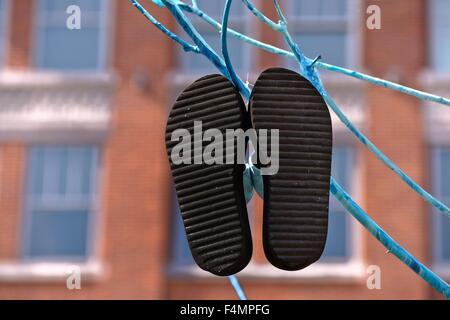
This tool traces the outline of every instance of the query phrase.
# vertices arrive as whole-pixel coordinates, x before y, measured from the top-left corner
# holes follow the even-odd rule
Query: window
[[[7,20],[8,14],[8,0],[0,0],[0,69],[4,64],[4,63],[6,56],[7,35],[8,19]]]
[[[450,147],[435,147],[432,153],[432,173],[434,189],[434,192],[437,198],[442,200],[446,205],[450,205]],[[434,237],[433,242],[434,262],[438,265],[450,265],[450,219],[444,216],[441,212],[434,210],[433,220],[433,231],[432,233]]]
[[[183,72],[189,74],[199,74],[207,72],[216,72],[216,69],[208,59],[201,55],[195,54],[187,54],[179,47],[179,65]],[[228,48],[231,60],[236,69],[240,72],[248,72],[250,67],[249,46],[234,37],[230,36],[228,39]],[[194,15],[191,15],[193,24],[204,38],[207,43],[221,56],[221,41],[219,32],[211,26]],[[247,29],[248,13],[246,9],[242,3],[236,1],[231,7],[229,21],[229,28],[233,29],[242,33],[246,33]],[[199,8],[217,21],[221,21],[225,2],[225,0],[201,0],[197,1]]]
[[[289,0],[286,13],[289,23],[289,28],[293,37],[295,42],[298,43],[305,55],[311,58],[321,55],[324,61],[328,63],[346,67],[351,63],[350,50],[351,35],[350,6],[353,4],[351,0]],[[295,66],[295,62],[290,58],[288,63],[291,67]]]
[[[350,216],[336,199],[330,194],[329,224],[327,240],[325,250],[319,262],[326,263],[347,262],[353,257],[354,253],[353,238],[352,221]],[[193,265],[194,263],[187,241],[176,198],[174,195],[173,202],[173,210],[172,243],[172,251],[171,262],[176,267]],[[354,151],[353,147],[335,147],[333,151],[332,168],[332,175],[339,183],[344,188],[351,193],[354,173],[350,170],[354,167]],[[450,182],[449,184],[449,193],[450,191]]]
[[[322,262],[341,262],[349,260],[352,254],[352,242],[351,221],[350,216],[338,201],[330,194],[329,219],[329,226],[327,240],[325,249],[321,259]],[[351,182],[352,177],[351,168],[354,167],[353,162],[354,153],[352,147],[335,147],[333,151],[332,166],[332,175],[337,182],[346,190],[351,191],[352,187]]]
[[[24,249],[24,258],[59,259],[75,259],[86,260],[92,253],[93,227],[94,218],[97,208],[97,182],[99,161],[97,148],[92,146],[36,146],[29,149],[28,158],[26,196],[26,211]]]
[[[433,70],[446,72],[450,72],[450,61],[448,58],[450,55],[450,41],[448,40],[450,37],[450,20],[448,17],[450,10],[450,1],[446,0],[431,0],[430,5],[430,53],[430,63]]]
[[[47,69],[71,71],[98,71],[104,69],[106,64],[107,10],[107,6],[110,1],[104,0],[39,0],[38,5],[37,28],[35,59],[36,67],[40,69]],[[66,12],[67,8],[72,5],[79,6],[81,14],[81,29],[71,29],[67,28],[67,20],[71,14]]]

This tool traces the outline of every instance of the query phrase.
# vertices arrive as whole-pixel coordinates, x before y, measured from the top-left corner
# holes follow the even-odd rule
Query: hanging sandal
[[[194,259],[199,267],[216,275],[225,276],[237,273],[249,263],[252,253],[252,244],[243,186],[243,172],[246,164],[224,164],[206,164],[202,158],[199,164],[194,163],[195,150],[200,147],[194,143],[186,142],[190,151],[191,164],[174,164],[172,157],[172,151],[176,148],[181,148],[178,139],[172,142],[172,134],[177,129],[186,129],[194,139],[194,121],[201,121],[203,133],[209,129],[219,129],[225,137],[225,129],[246,129],[249,125],[248,115],[245,110],[245,105],[239,92],[228,79],[220,75],[208,75],[197,80],[184,90],[177,99],[170,113],[166,129],[166,146],[177,196],[190,249]],[[223,155],[226,156],[226,148],[222,147]],[[204,148],[208,143],[202,142],[200,146]],[[235,143],[235,156],[237,143]],[[225,146],[225,138],[222,145]]]
[[[279,170],[275,175],[263,175],[264,194],[263,241],[265,255],[274,266],[286,270],[298,270],[308,266],[320,258],[326,242],[328,222],[329,194],[332,148],[332,128],[330,115],[327,106],[322,97],[309,81],[293,71],[281,68],[272,68],[263,72],[254,85],[249,107],[252,124],[255,129],[279,129]]]

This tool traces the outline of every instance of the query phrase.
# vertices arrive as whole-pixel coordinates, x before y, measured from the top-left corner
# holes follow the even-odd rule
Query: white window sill
[[[318,263],[299,271],[295,272],[280,270],[268,264],[260,264],[250,263],[244,270],[236,275],[241,279],[249,279],[286,281],[313,282],[339,283],[360,282],[366,275],[366,266],[361,262],[355,261],[346,263]],[[169,269],[169,274],[173,279],[192,280],[203,280],[218,279],[214,275],[202,270],[196,266],[180,267],[174,266]]]
[[[75,268],[80,268],[82,282],[95,282],[103,279],[106,275],[105,266],[98,261],[90,261],[79,264],[75,263],[64,262],[0,262],[0,282],[8,283],[51,282],[59,282],[66,281],[69,275],[73,274]]]
[[[116,81],[116,77],[114,74],[106,72],[69,72],[47,71],[14,71],[6,69],[4,70],[0,70],[0,87],[16,87],[20,88],[25,87],[31,87],[35,86],[40,87],[52,87],[69,84],[81,86],[86,86],[93,85],[99,86],[103,85],[107,87],[114,85]]]

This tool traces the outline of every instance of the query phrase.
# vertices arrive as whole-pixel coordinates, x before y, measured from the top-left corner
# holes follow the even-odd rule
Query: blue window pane
[[[100,0],[40,0],[44,2],[44,6],[46,10],[55,12],[56,11],[61,11],[66,12],[67,7],[71,5],[75,5],[79,6],[82,11],[98,11],[100,8]]]
[[[4,61],[6,45],[6,32],[7,24],[6,26],[8,19],[7,20],[6,4],[6,0],[0,0],[0,66],[1,68],[4,62]]]
[[[431,0],[430,17],[429,21],[431,25],[430,27],[431,35],[430,33],[431,61],[431,66],[434,70],[443,72],[450,71],[450,59],[447,58],[450,56],[450,40],[450,20],[448,17],[450,10],[450,1],[446,0]]]
[[[92,163],[92,160],[95,156],[95,150],[91,148],[73,147],[67,151],[67,180],[66,189],[68,194],[75,195],[87,195],[95,191],[93,183],[96,177]]]
[[[296,32],[294,35],[294,39],[299,45],[305,54],[307,56],[313,58],[321,55],[323,60],[328,63],[340,66],[347,66],[347,49],[348,41],[346,31],[331,31],[329,32]]]
[[[341,66],[347,66],[349,62],[348,60],[349,32],[348,28],[349,24],[349,5],[348,0],[317,0],[313,1],[307,0],[289,0],[291,12],[288,12],[289,17],[292,21],[291,32],[293,34],[294,40],[308,57],[314,58],[321,55],[325,62]],[[296,62],[291,59],[287,59],[287,65],[292,68],[297,68]]]
[[[39,19],[37,27],[37,43],[35,63],[37,68],[72,71],[76,70],[83,71],[100,69],[103,65],[104,58],[100,55],[105,51],[100,47],[104,45],[105,21],[102,15],[104,10],[106,10],[105,0],[41,0],[39,3]],[[68,29],[66,24],[69,15],[66,11],[69,5],[79,5],[81,12],[81,29]]]
[[[64,149],[52,148],[54,149],[48,149],[43,155],[43,171],[44,175],[43,179],[42,194],[51,195],[62,195],[65,193],[66,179],[66,150]]]
[[[441,186],[440,185],[441,190],[441,194],[445,197],[450,197],[450,149],[443,149],[441,152],[441,172],[440,176]]]
[[[440,230],[441,238],[440,236],[441,245],[440,243],[441,251],[441,255],[443,260],[447,262],[450,262],[450,219],[446,217],[442,217],[440,224],[441,232]],[[450,205],[450,201],[447,201],[446,205]]]
[[[214,66],[208,59],[201,55],[186,54],[181,48],[178,48],[178,55],[179,65],[186,74],[199,74],[207,72],[216,72],[217,70]],[[241,72],[241,76],[245,76],[248,71],[248,61],[247,52],[250,48],[250,46],[239,40],[234,37],[228,37],[228,50],[233,64],[238,72]],[[193,16],[191,21],[196,28],[208,44],[221,56],[221,37],[219,32],[201,19],[197,17]],[[245,14],[248,14],[240,1],[232,4],[230,15],[230,22],[229,27],[241,33],[246,33],[245,29],[246,21]],[[210,1],[202,0],[198,2],[199,7],[209,15],[220,20],[223,12],[225,1],[221,0]],[[185,33],[180,30],[180,34]]]
[[[95,193],[95,182],[97,175],[97,148],[89,146],[43,146],[32,148],[29,153],[26,208],[27,206],[26,243],[25,254],[30,257],[73,257],[84,258],[87,254],[88,224],[92,210]]]
[[[439,160],[440,166],[435,174],[439,176],[434,178],[440,181],[439,189],[439,193],[443,200],[446,205],[450,205],[450,148],[440,148],[437,154],[440,158]],[[437,217],[438,221],[437,225],[439,237],[439,244],[438,248],[440,248],[439,257],[446,262],[450,262],[450,219],[446,218],[439,212],[437,212]]]
[[[223,14],[225,4],[225,0],[197,0],[198,5],[204,12],[210,16],[217,17],[221,17]],[[242,1],[234,1],[231,6],[230,13],[230,17],[238,16],[244,13],[244,7]]]
[[[42,148],[35,148],[30,151],[28,167],[29,173],[32,177],[29,182],[27,192],[30,195],[38,195],[42,194],[43,190],[44,168],[44,158],[43,160],[44,154]]]
[[[66,211],[64,212],[36,212],[33,214],[32,221],[33,226],[30,239],[31,245],[29,256],[85,256],[87,248],[86,246],[88,222],[88,213],[85,211]]]
[[[316,0],[312,1],[310,0],[299,0],[295,1],[291,0],[293,4],[294,10],[294,14],[300,17],[309,17],[332,16],[345,16],[348,9],[348,5],[347,0]]]
[[[323,255],[322,256],[324,260],[329,259],[338,259],[340,260],[348,258],[347,238],[349,235],[347,224],[347,217],[345,211],[338,211],[330,210],[329,215],[329,226],[326,244]]]
[[[350,185],[349,184],[349,174],[348,170],[351,159],[352,161],[351,156],[353,149],[349,147],[333,147],[332,164],[332,175],[338,183],[346,189],[348,189]]]
[[[0,36],[6,27],[3,22],[6,20],[6,1],[8,0],[0,0]]]
[[[329,218],[327,242],[322,256],[322,260],[346,260],[349,258],[350,254],[348,246],[351,240],[351,234],[349,231],[347,214],[342,206],[330,194],[330,201]],[[333,149],[332,170],[332,174],[338,183],[348,190],[350,187],[350,174],[348,168],[351,167],[352,155],[352,148],[336,147]]]
[[[347,14],[348,6],[348,1],[346,0],[321,0],[321,11],[322,15],[327,16],[344,16]]]
[[[34,148],[30,154],[30,164],[33,175],[32,182],[29,186],[29,193],[37,195],[57,195],[72,194],[70,195],[83,194],[85,195],[96,190],[92,190],[91,181],[94,174],[92,164],[92,160],[95,155],[94,149],[87,147],[72,147],[70,148]]]
[[[99,51],[100,47],[99,40],[99,29],[95,28],[83,28],[79,30],[68,30],[67,28],[53,27],[47,27],[43,33],[40,40],[40,53],[38,61],[38,67],[46,69],[75,70],[83,70],[96,69],[99,64]]]
[[[302,0],[294,1],[290,0],[294,5],[294,14],[298,16],[316,16],[320,15],[320,0],[318,1]]]

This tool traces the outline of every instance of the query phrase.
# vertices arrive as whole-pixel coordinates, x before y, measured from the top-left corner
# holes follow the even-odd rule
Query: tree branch
[[[179,44],[183,47],[184,51],[189,52],[193,52],[198,53],[200,52],[199,48],[188,43],[182,39],[180,38],[174,33],[168,29],[150,14],[137,0],[131,0],[132,4],[156,27],[170,38]]]

